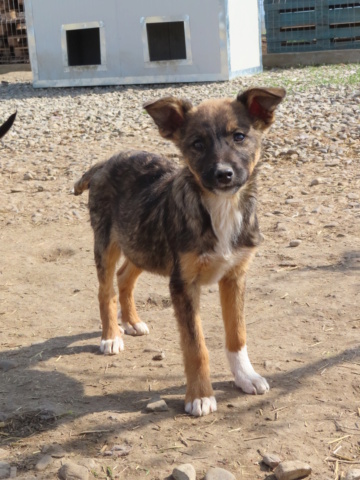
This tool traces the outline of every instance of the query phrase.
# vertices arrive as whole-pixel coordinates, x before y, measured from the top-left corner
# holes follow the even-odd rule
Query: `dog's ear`
[[[276,108],[284,98],[286,94],[285,88],[253,88],[238,94],[237,100],[244,104],[248,110],[251,117],[252,117],[263,122],[266,129],[274,121],[274,112]]]
[[[192,104],[188,100],[182,99],[178,99],[174,97],[165,97],[155,101],[146,102],[143,106],[144,108],[150,115],[159,129],[160,134],[165,138],[169,139],[173,139],[176,131],[184,125],[187,112],[192,108]]]

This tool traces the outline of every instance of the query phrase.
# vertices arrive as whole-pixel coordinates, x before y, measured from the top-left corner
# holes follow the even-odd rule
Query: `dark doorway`
[[[69,66],[99,65],[101,65],[100,34],[100,28],[83,28],[85,29],[71,30],[67,30],[66,33],[67,44],[68,62]]]
[[[172,22],[150,23],[146,23],[149,51],[150,61],[179,60],[186,59],[186,48],[185,37],[184,22],[179,21],[177,22]]]

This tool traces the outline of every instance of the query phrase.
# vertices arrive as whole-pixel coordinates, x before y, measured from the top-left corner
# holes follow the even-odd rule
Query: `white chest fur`
[[[206,266],[204,270],[204,274],[200,276],[200,283],[210,284],[218,282],[235,264],[239,263],[247,253],[241,249],[233,250],[233,242],[240,233],[242,225],[242,217],[237,204],[232,197],[216,195],[205,198],[204,204],[210,215],[213,229],[217,239],[217,241],[214,252],[205,254],[200,257],[199,262]]]
[[[225,257],[232,255],[232,243],[240,233],[242,224],[242,216],[239,210],[237,202],[231,196],[214,195],[206,197],[204,203],[210,215],[213,229],[218,240],[215,251],[218,254]]]

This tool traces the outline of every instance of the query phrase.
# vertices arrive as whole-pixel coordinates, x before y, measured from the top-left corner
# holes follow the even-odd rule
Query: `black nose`
[[[218,166],[215,172],[215,177],[218,182],[222,184],[229,184],[231,181],[234,174],[234,172],[232,168],[228,166]]]

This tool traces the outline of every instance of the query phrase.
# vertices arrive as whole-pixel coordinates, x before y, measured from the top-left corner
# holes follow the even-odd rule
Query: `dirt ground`
[[[62,462],[68,460],[87,465],[91,478],[166,479],[178,463],[193,463],[199,480],[210,467],[224,467],[240,479],[275,479],[270,470],[262,464],[260,452],[277,453],[282,459],[298,459],[312,465],[312,479],[334,480],[340,472],[360,464],[360,417],[359,281],[360,259],[358,194],[360,183],[358,158],[350,150],[346,162],[330,165],[308,162],[297,168],[295,159],[284,155],[266,163],[260,175],[259,212],[260,223],[265,239],[248,274],[246,305],[249,356],[258,372],[266,377],[272,389],[264,396],[245,395],[235,387],[225,358],[223,329],[217,286],[204,287],[202,293],[202,322],[210,355],[212,378],[218,404],[218,412],[202,418],[193,418],[184,413],[184,376],[179,341],[169,297],[167,279],[142,274],[137,285],[136,298],[139,314],[149,327],[151,335],[140,337],[125,336],[125,351],[116,357],[99,354],[100,330],[97,300],[97,282],[92,251],[92,235],[86,208],[87,194],[75,199],[70,192],[76,175],[71,172],[72,161],[58,147],[55,164],[56,176],[41,187],[23,180],[27,167],[19,160],[18,168],[4,168],[1,175],[0,284],[1,365],[0,370],[0,447],[7,452],[4,460],[16,466],[18,478],[55,479]],[[155,148],[151,138],[158,139],[156,129],[150,129],[145,140],[141,135],[122,138],[114,145],[96,147],[95,143],[87,146],[103,158],[118,148]],[[42,472],[34,470],[36,464],[50,444],[60,444],[66,455],[56,459]],[[146,413],[145,408],[150,400],[159,397],[165,400],[169,408],[166,412]],[[9,162],[17,153],[7,150],[5,137],[0,156]],[[46,205],[58,212],[56,221],[46,221]],[[127,445],[126,455],[111,454],[114,445]],[[176,155],[174,147],[168,144],[161,147],[165,153]],[[26,160],[36,169],[38,156],[34,155]],[[166,355],[161,361],[152,359],[161,350]],[[302,242],[292,249],[288,243],[295,238]],[[273,130],[268,138],[275,144],[278,133]],[[78,174],[87,168],[87,164],[76,167]],[[30,71],[23,76],[29,82]]]

